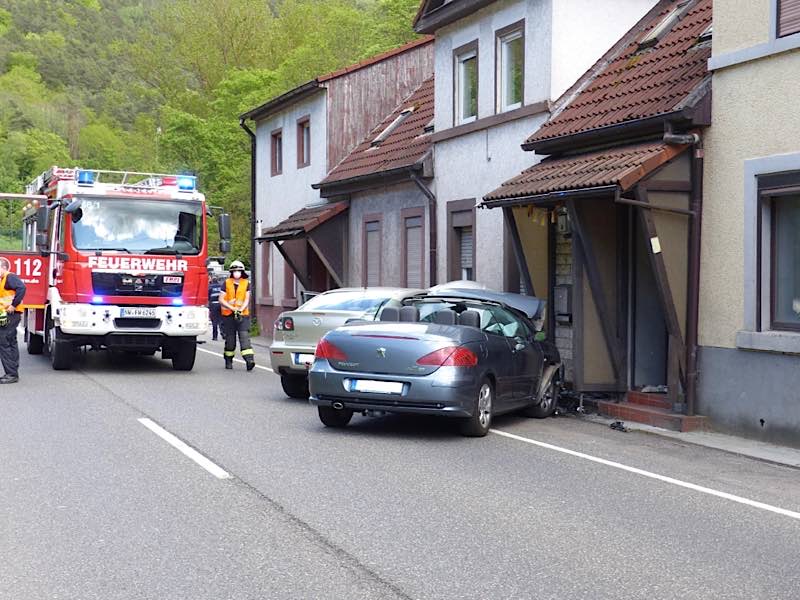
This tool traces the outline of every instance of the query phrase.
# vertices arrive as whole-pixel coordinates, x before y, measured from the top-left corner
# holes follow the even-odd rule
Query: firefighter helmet
[[[244,265],[241,261],[237,260],[235,260],[230,264],[229,269],[230,272],[237,271],[244,271],[245,269]]]

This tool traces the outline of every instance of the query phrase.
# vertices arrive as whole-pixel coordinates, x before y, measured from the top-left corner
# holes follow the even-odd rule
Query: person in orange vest
[[[254,353],[249,336],[250,324],[249,308],[250,300],[249,281],[242,262],[237,260],[231,263],[229,268],[230,276],[225,282],[224,288],[219,297],[222,316],[225,341],[224,349],[225,369],[232,369],[236,346],[237,334],[242,357],[246,363],[247,370],[251,371],[255,366]]]
[[[11,272],[11,265],[9,259],[0,256],[0,358],[5,374],[0,379],[0,384],[9,384],[18,382],[19,354],[17,339],[17,327],[20,322],[20,307],[26,291],[26,286],[18,276]]]

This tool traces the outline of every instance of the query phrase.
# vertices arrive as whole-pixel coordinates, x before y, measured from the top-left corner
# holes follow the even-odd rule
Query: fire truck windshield
[[[124,251],[134,254],[198,254],[203,246],[202,205],[196,202],[131,198],[83,198],[79,208],[66,216],[72,220],[72,241],[77,250],[95,250]]]

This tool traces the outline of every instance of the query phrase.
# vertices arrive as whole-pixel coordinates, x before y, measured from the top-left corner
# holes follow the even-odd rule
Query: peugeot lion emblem
[[[379,357],[384,358],[386,357],[386,349],[382,347],[378,348],[377,349],[377,353]]]

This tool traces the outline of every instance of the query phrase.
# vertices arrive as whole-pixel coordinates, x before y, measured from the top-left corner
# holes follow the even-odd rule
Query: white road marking
[[[495,429],[490,429],[492,433],[518,441],[569,455],[667,483],[728,500],[795,519],[800,520],[800,513],[713,489],[647,471],[565,448]]]
[[[139,418],[138,421],[150,430],[217,478],[222,479],[230,478],[230,474],[181,440],[148,418]]]
[[[222,354],[201,348],[198,347],[197,349],[202,352],[216,356],[224,358],[224,355]],[[264,366],[256,364],[255,368],[275,373],[271,368]],[[245,361],[238,359],[234,359],[234,363],[235,362],[242,364],[246,364]]]

